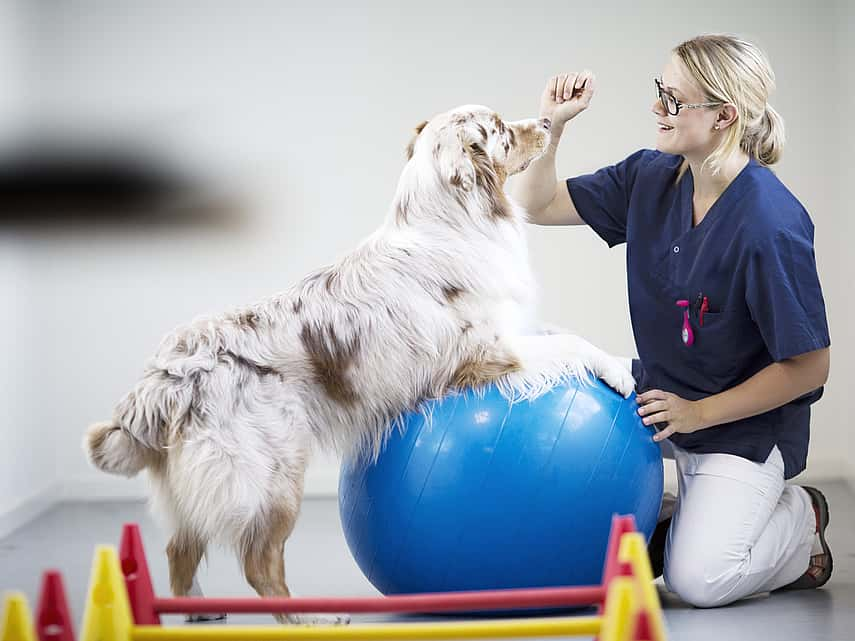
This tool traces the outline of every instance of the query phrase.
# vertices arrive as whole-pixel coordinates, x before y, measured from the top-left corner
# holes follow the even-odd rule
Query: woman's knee
[[[666,556],[663,578],[668,590],[676,594],[685,602],[696,607],[707,608],[726,605],[737,599],[734,594],[745,564],[739,560],[727,561],[722,554],[719,558],[708,554],[672,554]]]

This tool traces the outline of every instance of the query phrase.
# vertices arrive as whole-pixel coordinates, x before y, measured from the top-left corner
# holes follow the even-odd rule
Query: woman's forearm
[[[822,386],[827,381],[830,359],[830,351],[828,347],[782,361],[773,363],[739,385],[725,391],[697,401],[701,419],[700,429],[731,422],[766,412],[781,406]]]
[[[537,224],[580,224],[584,222],[578,214],[567,189],[559,189],[555,164],[556,152],[566,123],[588,108],[595,89],[595,75],[588,69],[579,73],[575,72],[558,74],[549,78],[541,96],[539,112],[539,117],[548,119],[551,123],[550,142],[543,155],[532,163],[526,170],[515,176],[509,187],[512,198],[527,211],[529,222]]]

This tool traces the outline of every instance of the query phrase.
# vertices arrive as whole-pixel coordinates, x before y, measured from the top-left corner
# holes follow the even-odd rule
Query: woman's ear
[[[732,125],[738,119],[738,113],[735,106],[728,103],[721,107],[716,117],[715,125],[719,130],[723,130]]]

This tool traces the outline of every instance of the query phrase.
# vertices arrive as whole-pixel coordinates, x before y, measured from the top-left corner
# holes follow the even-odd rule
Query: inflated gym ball
[[[582,383],[573,378],[535,400],[510,404],[492,385],[480,394],[470,390],[431,402],[430,420],[418,411],[404,416],[405,430],[393,433],[374,464],[367,455],[344,460],[339,483],[339,508],[345,537],[355,560],[372,585],[385,594],[599,584],[601,577],[612,514],[634,514],[638,528],[649,539],[655,526],[662,496],[663,472],[660,448],[652,439],[654,430],[641,424],[634,395],[625,399],[601,382]]]

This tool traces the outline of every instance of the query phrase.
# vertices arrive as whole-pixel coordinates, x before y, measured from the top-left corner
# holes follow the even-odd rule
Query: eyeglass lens
[[[678,111],[677,102],[675,97],[663,89],[660,81],[656,78],[655,83],[657,96],[666,112],[671,115],[677,115]]]

